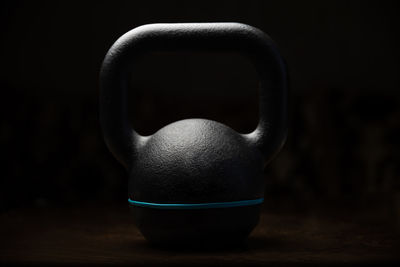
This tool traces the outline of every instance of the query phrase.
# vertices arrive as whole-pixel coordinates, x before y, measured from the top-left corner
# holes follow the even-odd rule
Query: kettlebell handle
[[[138,27],[128,32],[119,38],[109,50],[102,64],[100,75],[100,121],[106,143],[112,153],[126,168],[130,166],[136,155],[139,148],[144,144],[147,137],[140,136],[133,128],[128,118],[127,92],[130,79],[130,72],[136,59],[145,53],[153,51],[179,51],[183,50],[206,51],[231,51],[246,55],[254,65],[259,77],[259,122],[257,127],[252,133],[243,135],[248,144],[260,150],[264,156],[266,161],[270,161],[279,151],[285,141],[287,133],[287,102],[288,86],[286,66],[277,48],[271,39],[259,29],[241,23],[179,23],[175,24],[149,24]]]

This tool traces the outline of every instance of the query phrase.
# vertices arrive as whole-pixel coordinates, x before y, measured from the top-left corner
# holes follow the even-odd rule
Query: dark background
[[[400,96],[399,7],[395,1],[246,1],[0,1],[0,149],[1,153],[0,192],[0,262],[17,263],[147,263],[210,263],[247,265],[251,263],[315,262],[324,263],[398,259],[400,224]],[[139,232],[132,225],[127,208],[127,174],[107,149],[103,141],[98,119],[99,70],[106,52],[118,37],[133,28],[147,23],[168,22],[231,22],[246,23],[261,29],[275,40],[288,65],[290,78],[290,124],[288,140],[276,159],[265,170],[266,192],[262,218],[246,250],[208,254],[166,253],[147,248]],[[132,70],[132,89],[129,96],[131,121],[140,134],[147,135],[176,120],[193,117],[213,119],[226,124],[241,133],[251,132],[257,126],[258,112],[257,78],[252,65],[238,54],[177,53],[162,55],[150,55],[137,64],[139,68]]]
[[[355,211],[365,210],[400,229],[400,140],[400,97],[399,8],[395,1],[126,1],[93,2],[80,1],[3,1],[0,5],[0,89],[0,143],[1,153],[0,212],[24,208],[62,207],[87,203],[127,203],[127,174],[105,147],[98,122],[98,75],[102,60],[109,48],[118,37],[133,28],[143,24],[161,22],[241,22],[260,28],[275,40],[289,67],[291,89],[290,98],[290,126],[288,140],[280,154],[266,169],[266,201],[264,208],[268,210],[296,212],[328,207],[349,208]],[[257,79],[251,64],[239,55],[183,54],[149,56],[132,75],[131,116],[136,129],[142,134],[151,134],[164,125],[183,118],[201,117],[220,121],[243,133],[252,131],[257,123]]]

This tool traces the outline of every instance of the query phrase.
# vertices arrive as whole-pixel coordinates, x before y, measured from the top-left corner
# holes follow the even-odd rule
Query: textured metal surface
[[[258,198],[262,197],[264,188],[263,167],[263,161],[260,153],[248,146],[243,137],[224,125],[213,121],[198,119],[187,119],[170,124],[156,132],[137,153],[139,160],[133,162],[130,172],[129,197],[134,200],[164,203],[192,203],[213,202],[234,201]]]
[[[151,24],[135,28],[118,39],[108,52],[102,66],[100,78],[100,119],[106,143],[113,154],[127,169],[130,175],[129,188],[129,198],[137,201],[159,203],[201,203],[239,201],[262,198],[264,193],[263,166],[273,158],[282,146],[286,138],[287,126],[287,75],[284,63],[272,40],[260,30],[247,25],[236,23],[189,23],[187,24]],[[202,119],[189,119],[176,122],[166,126],[151,136],[142,137],[131,126],[127,116],[127,96],[129,73],[138,58],[151,51],[183,51],[181,50],[204,51],[232,51],[246,55],[253,63],[258,73],[260,82],[260,119],[257,128],[251,134],[243,135],[218,122]],[[137,224],[146,237],[156,242],[164,240],[170,242],[173,236],[188,240],[197,236],[196,227],[181,222],[191,221],[191,213],[171,213],[149,211],[144,208],[136,208]],[[239,239],[248,234],[257,223],[258,215],[248,216],[258,210],[251,207],[241,207],[226,211],[230,226],[205,219],[214,216],[210,211],[203,211],[200,217],[204,217],[202,228],[212,232],[219,231],[223,237],[236,233]],[[166,217],[174,224],[183,225],[179,228],[163,227]]]

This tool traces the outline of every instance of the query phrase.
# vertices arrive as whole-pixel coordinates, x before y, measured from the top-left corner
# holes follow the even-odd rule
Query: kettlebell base
[[[248,236],[258,223],[261,204],[248,206],[224,208],[206,209],[199,209],[171,210],[148,208],[137,206],[130,206],[136,225],[147,240],[153,245],[164,247],[200,247],[205,248],[238,246],[242,245]]]

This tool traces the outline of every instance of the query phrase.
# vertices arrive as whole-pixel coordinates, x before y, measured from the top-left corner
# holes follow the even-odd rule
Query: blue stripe
[[[135,206],[151,208],[160,209],[201,209],[220,208],[224,208],[235,207],[255,205],[263,203],[264,198],[257,198],[259,199],[226,202],[222,202],[200,203],[186,203],[182,204],[174,203],[157,203],[137,201],[128,199],[129,204]]]

